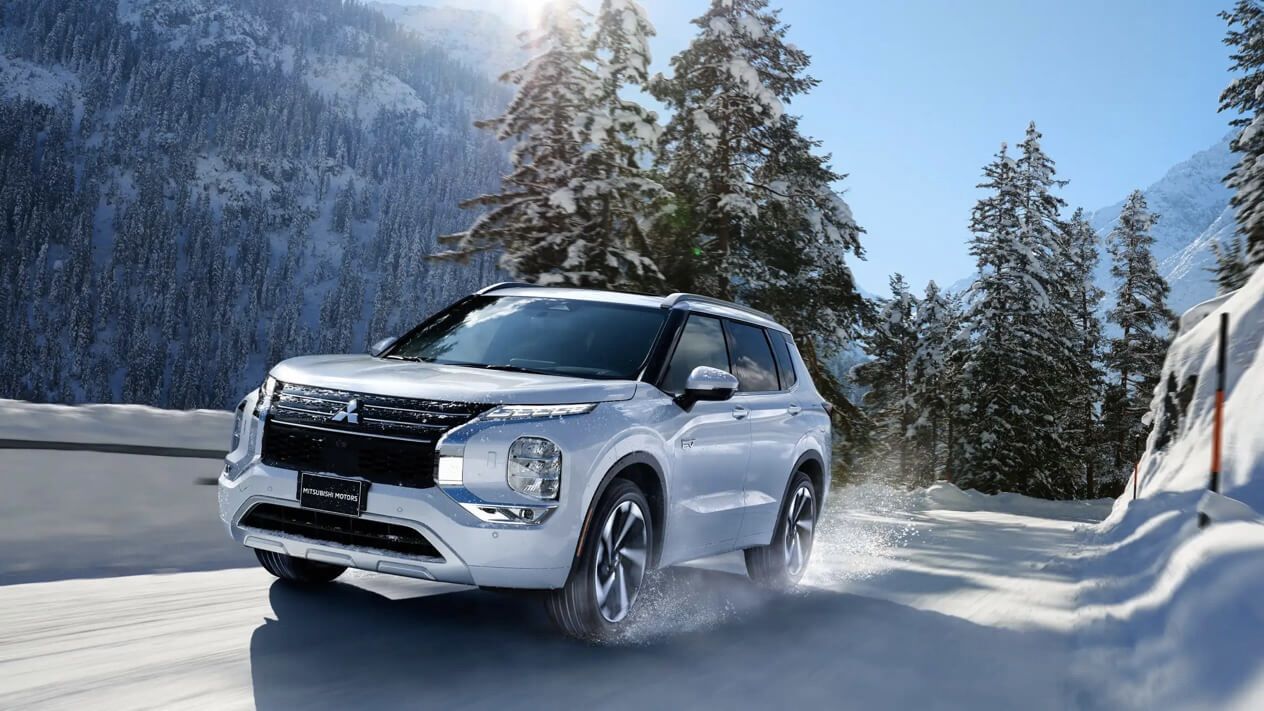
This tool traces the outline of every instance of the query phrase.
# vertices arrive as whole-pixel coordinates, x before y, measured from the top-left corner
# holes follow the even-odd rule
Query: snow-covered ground
[[[360,573],[321,591],[294,591],[256,568],[0,585],[0,707],[80,707],[333,708],[422,704],[429,708],[477,708],[521,704],[582,708],[884,708],[1061,709],[1070,705],[1075,581],[1067,571],[1047,570],[1047,562],[1074,545],[1078,523],[1106,514],[1110,502],[1070,506],[1054,518],[1012,512],[1002,501],[967,506],[936,492],[908,494],[874,486],[839,490],[807,587],[795,595],[771,595],[750,586],[735,555],[661,573],[623,643],[597,649],[560,638],[531,599]]]

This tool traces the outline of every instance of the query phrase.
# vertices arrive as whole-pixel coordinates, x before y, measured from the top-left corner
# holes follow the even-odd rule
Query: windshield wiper
[[[466,363],[452,363],[451,365],[491,370],[497,370],[509,372],[532,374],[557,375],[555,372],[533,369],[515,365],[505,364],[488,364]]]

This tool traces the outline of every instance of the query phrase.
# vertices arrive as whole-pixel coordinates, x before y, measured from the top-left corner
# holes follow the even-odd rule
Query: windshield
[[[632,379],[638,375],[666,317],[665,309],[569,299],[510,296],[480,296],[458,306],[404,337],[385,357],[445,364],[598,379]]]

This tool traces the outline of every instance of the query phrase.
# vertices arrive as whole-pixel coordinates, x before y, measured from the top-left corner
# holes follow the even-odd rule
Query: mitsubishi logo
[[[332,422],[347,422],[348,424],[355,425],[359,423],[358,409],[360,404],[358,399],[353,399],[348,402],[344,408],[336,413],[332,418]]]

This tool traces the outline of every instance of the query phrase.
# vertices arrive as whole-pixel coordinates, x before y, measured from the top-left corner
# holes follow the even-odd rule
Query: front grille
[[[300,536],[317,541],[376,549],[399,553],[411,557],[444,559],[436,548],[419,532],[409,527],[337,514],[261,503],[250,510],[240,523],[242,526],[260,530]]]
[[[280,383],[264,428],[261,460],[266,464],[301,471],[325,472],[366,479],[374,483],[421,488],[434,486],[435,448],[438,439],[449,430],[467,422],[491,407],[486,405],[407,399]]]

